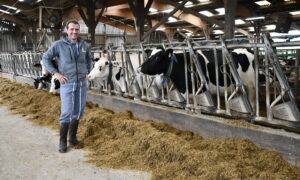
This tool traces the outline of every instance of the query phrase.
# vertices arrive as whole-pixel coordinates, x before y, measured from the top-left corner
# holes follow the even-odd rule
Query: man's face
[[[67,32],[68,36],[71,41],[76,41],[80,32],[80,29],[78,24],[70,23],[68,26]]]

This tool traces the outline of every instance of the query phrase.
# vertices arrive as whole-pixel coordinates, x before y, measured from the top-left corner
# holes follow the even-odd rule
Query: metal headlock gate
[[[43,54],[42,52],[38,52],[24,51],[25,52],[5,53],[0,53],[0,61],[2,72],[11,73],[15,75],[19,75],[28,77],[33,78],[39,76],[41,76],[41,70],[38,69],[34,67],[35,64],[39,64]]]
[[[113,90],[107,81],[103,84],[102,92],[119,95],[137,100],[141,100],[171,106],[182,108],[197,113],[205,113],[214,114],[220,116],[245,118],[254,122],[281,125],[291,127],[300,128],[300,115],[297,103],[294,95],[275,54],[274,48],[285,46],[300,46],[300,42],[270,43],[265,35],[258,44],[256,39],[241,39],[201,41],[194,41],[191,39],[187,39],[183,42],[172,42],[157,44],[124,45],[115,47],[110,47],[107,52],[109,61],[120,61],[125,75],[126,92],[120,94],[115,85]],[[162,79],[167,78],[163,75],[152,76],[142,75],[136,70],[140,65],[147,60],[149,55],[146,50],[155,48],[162,45],[164,49],[173,48],[174,54],[183,52],[186,85],[185,83],[186,90],[190,85],[192,88],[192,94],[181,94],[170,80],[163,84],[157,82]],[[15,53],[0,53],[0,57],[1,71],[18,75],[34,78],[41,75],[40,71],[33,67],[35,63],[39,62],[42,56],[42,52],[17,52]],[[247,95],[246,90],[236,68],[230,51],[236,48],[250,48],[254,50],[255,64],[255,109],[251,104]],[[205,74],[197,57],[198,50],[203,51],[209,50],[213,52],[215,66],[216,86],[216,96],[212,96],[208,84]],[[265,97],[266,108],[266,115],[261,111],[265,108],[258,105],[263,103],[259,99],[261,84],[258,80],[258,70],[259,64],[258,51],[265,51],[264,65],[266,98]],[[225,87],[224,96],[221,96],[219,79],[222,75],[224,79],[224,85],[226,86],[227,76],[231,76],[234,83],[233,88],[229,91]],[[270,71],[274,71],[274,77],[278,82],[280,89],[280,94],[271,92],[274,82],[270,82]],[[223,64],[219,64],[217,53],[221,51],[223,58]],[[191,84],[188,84],[188,77],[192,78]],[[217,71],[222,66],[222,72]],[[98,88],[98,86],[92,85],[92,88]],[[179,60],[175,59],[174,63]]]
[[[274,43],[271,45],[266,37],[263,37],[263,43],[253,43],[254,39],[241,39],[205,41],[195,41],[186,39],[184,42],[177,42],[157,44],[122,45],[111,50],[112,53],[120,53],[123,61],[125,60],[124,65],[127,84],[127,97],[131,97],[138,100],[142,100],[181,108],[198,113],[210,113],[235,117],[247,118],[252,121],[280,125],[289,126],[298,128],[300,119],[298,106],[284,73],[272,49],[281,46],[299,46],[300,42],[278,43]],[[138,75],[131,62],[138,60],[140,66],[147,58],[146,50],[155,48],[160,45],[166,49],[171,47],[174,51],[184,53],[185,69],[185,80],[189,74],[192,79],[192,100],[187,93],[185,97],[177,91],[173,83],[169,81],[163,85],[164,88],[159,88],[154,84],[155,78],[154,76],[143,75],[141,84],[138,83],[136,78]],[[231,55],[231,49],[235,48],[250,48],[254,50],[255,64],[255,96],[256,94],[255,102],[256,108],[252,107],[234,62]],[[197,60],[196,50],[213,50],[217,81],[220,75],[224,76],[225,86],[228,74],[233,76],[234,87],[230,94],[225,88],[224,99],[221,98],[220,85],[216,84],[217,90],[216,103],[210,92],[205,75],[201,66]],[[259,88],[260,82],[258,82],[258,49],[265,51],[266,96],[266,107],[267,111],[266,116],[260,115],[259,98]],[[268,70],[273,69],[281,87],[281,94],[275,97],[275,99],[269,103],[270,99],[270,84],[268,76]],[[217,51],[222,51],[223,57],[223,73],[221,74],[217,71],[218,67]],[[129,56],[134,53],[138,55],[138,59],[133,59]],[[186,64],[191,64],[192,69],[190,73]],[[222,99],[225,106],[224,110],[221,108],[222,104]],[[201,80],[198,82],[192,78],[198,78]],[[285,94],[290,98],[287,100]],[[279,103],[281,99],[284,103]],[[185,87],[188,88],[188,83]]]

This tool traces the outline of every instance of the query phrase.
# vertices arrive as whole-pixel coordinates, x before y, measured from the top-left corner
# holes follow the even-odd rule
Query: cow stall
[[[118,60],[122,62],[122,67],[125,71],[126,91],[124,93],[125,97],[171,106],[187,110],[198,114],[205,113],[228,117],[243,118],[255,123],[278,125],[282,125],[298,129],[300,119],[298,103],[288,80],[281,64],[276,55],[276,47],[287,47],[298,46],[300,42],[276,43],[272,43],[264,36],[259,39],[241,39],[205,41],[195,41],[187,38],[184,42],[168,42],[160,44],[145,44],[114,47],[109,50],[112,55],[111,61]],[[183,58],[181,59],[186,81],[185,88],[191,87],[192,91],[184,94],[179,92],[169,76],[172,69],[172,64],[177,62],[176,56],[171,60],[170,66],[167,71],[159,75],[146,75],[138,72],[138,68],[148,59],[150,55],[149,51],[153,51],[158,46],[168,49],[173,48],[174,54],[179,53],[183,53]],[[252,86],[254,90],[249,93],[249,87],[244,87],[248,82],[241,81],[248,78],[243,77],[237,72],[238,68],[233,60],[232,53],[236,48],[250,48],[254,58],[252,65],[254,70],[249,78],[253,79]],[[214,96],[210,91],[207,80],[206,74],[197,60],[197,51],[211,51],[214,64],[214,72],[216,80]],[[227,87],[227,83],[235,84],[230,88],[225,88],[221,91],[219,79],[223,79],[222,86]],[[218,61],[220,54],[220,50],[223,60],[221,65]],[[186,80],[191,77],[190,85]],[[295,66],[292,68],[296,69],[299,67]]]

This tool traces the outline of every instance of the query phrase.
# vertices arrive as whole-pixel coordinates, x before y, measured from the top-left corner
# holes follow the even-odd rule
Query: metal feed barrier
[[[128,75],[126,80],[129,90],[128,97],[170,106],[184,108],[190,111],[201,113],[213,113],[221,115],[223,114],[246,118],[252,121],[263,122],[288,126],[297,127],[298,129],[300,119],[298,106],[292,91],[279,63],[274,54],[273,48],[284,46],[299,46],[299,42],[278,43],[268,44],[268,39],[262,38],[261,43],[253,43],[254,39],[235,39],[223,41],[222,39],[213,41],[197,41],[187,40],[184,42],[177,42],[157,44],[145,44],[116,47],[112,50],[112,53],[120,53],[126,61],[125,72]],[[143,75],[142,87],[138,93],[134,93],[130,88],[136,89],[139,86],[133,85],[136,75],[131,62],[138,60],[136,59],[131,59],[130,55],[135,53],[138,57],[139,65],[145,60],[147,55],[144,49],[152,49],[158,46],[163,46],[165,49],[172,48],[177,52],[183,52],[185,64],[185,80],[190,75],[192,79],[192,99],[188,94],[184,97],[179,93],[171,82],[165,83],[161,89],[157,88],[154,83],[154,77]],[[251,48],[254,50],[255,64],[255,96],[256,94],[255,102],[256,108],[252,107],[244,87],[238,74],[230,53],[233,48]],[[214,54],[216,74],[217,81],[223,74],[226,86],[227,75],[233,76],[234,87],[230,92],[225,88],[224,102],[220,92],[220,87],[218,83],[216,84],[217,90],[216,97],[212,97],[211,93],[208,90],[206,79],[195,54],[195,50],[213,50]],[[266,88],[266,108],[267,112],[261,114],[260,102],[259,93],[262,82],[258,82],[258,67],[261,67],[257,51],[265,51],[265,62],[271,61],[270,65],[265,64],[264,67],[266,82],[264,84]],[[269,82],[268,73],[269,69],[273,69],[275,74],[274,81],[277,79],[282,90],[281,94],[274,93],[272,103],[268,105],[268,100],[271,100],[270,86],[273,84]],[[224,61],[222,74],[217,71],[218,65],[217,53],[218,49],[222,51]],[[191,56],[188,63],[187,55]],[[199,82],[192,78],[199,78]],[[187,83],[186,88],[190,85]],[[187,64],[191,64],[188,68]]]
[[[202,41],[194,41],[191,39],[187,39],[183,42],[176,42],[157,44],[124,45],[115,47],[109,47],[107,52],[100,50],[93,50],[92,53],[99,53],[100,61],[105,52],[109,61],[120,61],[125,75],[126,92],[122,93],[113,85],[107,80],[101,83],[97,83],[97,79],[91,83],[91,88],[112,95],[122,96],[136,100],[146,101],[184,109],[197,113],[206,113],[229,117],[240,117],[254,122],[299,128],[300,115],[297,103],[288,81],[279,63],[273,48],[287,46],[299,46],[300,42],[272,43],[264,36],[257,44],[258,39],[241,39]],[[163,76],[151,76],[139,74],[136,69],[146,60],[149,55],[146,51],[162,45],[165,49],[172,48],[175,54],[181,52],[184,56],[185,81],[186,80],[185,88],[192,87],[192,93],[184,95],[178,92],[175,86],[168,77]],[[40,71],[32,66],[41,60],[42,52],[17,52],[15,53],[0,53],[0,57],[1,71],[4,72],[34,78],[41,75]],[[255,63],[255,108],[251,105],[244,86],[238,73],[232,58],[231,51],[236,48],[250,48],[254,51]],[[209,90],[208,83],[200,63],[198,62],[196,52],[199,50],[205,51],[210,50],[213,52],[215,65],[215,74],[217,82],[216,87],[216,94],[214,97]],[[231,90],[224,89],[224,96],[221,96],[219,79],[223,75],[225,87],[227,83],[227,76],[231,77],[234,84]],[[265,76],[265,83],[258,82],[258,67],[265,67],[259,71],[263,71]],[[217,52],[222,51],[223,61],[221,74],[219,72],[218,57]],[[259,59],[258,52],[264,52],[265,56],[263,64]],[[262,87],[266,90],[264,99],[259,98]],[[163,84],[157,84],[157,80],[166,78],[169,79]],[[279,83],[280,93],[276,92],[275,81]],[[274,71],[274,77],[273,82],[270,82],[271,75],[270,71]],[[191,84],[188,84],[188,77],[192,78]],[[266,106],[262,106],[265,101]]]

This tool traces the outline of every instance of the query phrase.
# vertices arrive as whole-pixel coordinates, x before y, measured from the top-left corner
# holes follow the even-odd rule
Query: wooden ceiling
[[[32,27],[39,27],[39,7],[42,7],[43,23],[46,27],[60,27],[61,22],[55,23],[57,17],[61,17],[62,21],[70,19],[82,19],[78,10],[80,7],[85,12],[90,6],[86,0],[24,0],[24,2],[20,2],[16,0],[0,0],[0,26],[8,30],[13,31],[20,29],[25,30]],[[300,0],[268,0],[269,5],[260,6],[252,0],[237,0],[235,19],[239,19],[245,22],[241,24],[236,24],[237,33],[253,33],[253,26],[258,25],[262,31],[274,31],[276,26],[290,27],[290,29],[300,29],[300,15],[293,15],[289,12],[300,11]],[[192,33],[196,36],[204,36],[204,30],[209,31],[210,35],[218,34],[216,30],[224,30],[225,15],[217,11],[225,7],[223,0],[191,0],[185,5],[185,9],[181,9],[172,16],[177,20],[176,22],[168,21],[160,26],[159,28],[167,32],[173,32],[179,30],[184,33]],[[134,17],[127,0],[89,0],[94,2],[96,18],[103,7],[105,8],[103,14],[99,19],[99,21],[133,33],[136,33]],[[145,21],[145,31],[149,30],[150,26],[153,26],[169,13],[170,9],[174,9],[181,1],[177,0],[153,0],[151,7],[151,12],[147,12],[147,21]],[[248,21],[245,19],[251,17],[264,16],[264,20],[254,21]],[[205,15],[198,13],[201,11],[208,11],[212,15]],[[17,10],[11,9],[5,5],[16,7]],[[147,4],[148,0],[145,0],[145,5]]]

